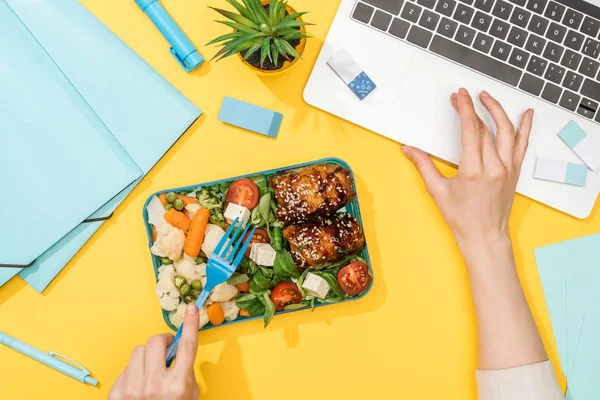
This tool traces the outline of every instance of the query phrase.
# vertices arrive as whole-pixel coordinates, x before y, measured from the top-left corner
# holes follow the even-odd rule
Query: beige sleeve
[[[558,385],[552,366],[551,361],[546,361],[541,363],[508,369],[504,370],[476,371],[476,378],[478,390],[478,400],[564,400],[564,396]]]

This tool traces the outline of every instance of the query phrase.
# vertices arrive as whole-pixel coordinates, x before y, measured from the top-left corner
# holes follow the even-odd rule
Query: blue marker
[[[97,387],[98,381],[95,379],[90,377],[90,372],[78,363],[64,356],[57,353],[51,352],[46,353],[20,341],[0,331],[0,343],[37,361],[66,375],[83,383],[86,383]],[[81,368],[78,368],[65,361],[61,360],[61,358],[70,362]]]
[[[134,0],[143,12],[144,11],[171,45],[170,51],[177,61],[183,67],[186,72],[190,72],[200,66],[204,60],[195,47],[185,34],[171,17],[158,0]]]

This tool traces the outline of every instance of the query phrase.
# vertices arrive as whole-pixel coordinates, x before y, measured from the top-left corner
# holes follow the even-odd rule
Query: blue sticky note
[[[588,135],[575,121],[571,121],[560,131],[558,136],[572,149],[584,139]]]
[[[566,175],[565,179],[565,183],[578,186],[585,186],[586,182],[587,175],[588,169],[587,165],[582,164],[568,163]]]
[[[586,313],[571,373],[568,380],[568,388],[569,394],[568,398],[575,400],[597,400],[600,393],[600,322],[600,314]]]
[[[358,98],[362,100],[376,88],[375,84],[369,77],[365,72],[362,72],[352,80],[348,85],[348,86]]]
[[[218,119],[223,122],[245,129],[271,137],[276,138],[282,121],[283,115],[277,112],[261,107],[228,97],[225,97],[221,107]]]

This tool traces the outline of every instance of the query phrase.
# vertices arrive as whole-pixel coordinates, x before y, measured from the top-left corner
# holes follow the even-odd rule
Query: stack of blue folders
[[[141,179],[200,115],[201,111],[158,74],[76,0],[0,0],[0,208],[2,216],[0,238],[0,286],[18,274],[40,293],[117,207]]]
[[[536,249],[535,254],[556,341],[563,372],[567,378],[567,400],[597,400],[600,396],[600,233],[586,237]]]

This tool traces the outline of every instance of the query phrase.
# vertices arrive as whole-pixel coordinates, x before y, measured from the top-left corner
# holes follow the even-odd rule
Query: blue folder
[[[165,80],[77,1],[55,0],[0,0],[0,118],[2,122],[0,134],[0,188],[9,188],[14,197],[1,196],[0,209],[11,210],[6,229],[0,233],[0,264],[34,264],[26,269],[0,268],[0,285],[18,273],[38,291],[43,290],[150,169],[199,116],[201,111]]]

